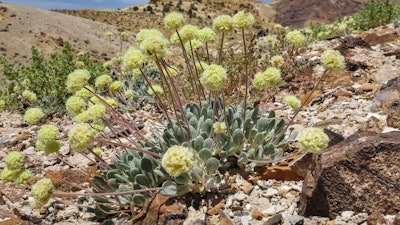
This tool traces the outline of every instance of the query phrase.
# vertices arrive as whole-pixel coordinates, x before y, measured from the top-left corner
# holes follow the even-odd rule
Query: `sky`
[[[147,4],[150,0],[2,0],[3,2],[16,4],[28,6],[37,8],[50,9],[80,9],[86,8],[109,9],[114,9],[143,4]],[[268,2],[272,0],[262,0],[264,2]]]

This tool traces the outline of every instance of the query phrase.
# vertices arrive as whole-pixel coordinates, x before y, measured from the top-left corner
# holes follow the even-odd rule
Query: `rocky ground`
[[[76,224],[218,224],[226,225],[233,224],[285,224],[289,225],[304,224],[400,224],[400,214],[386,215],[373,212],[343,210],[336,218],[301,216],[298,208],[303,182],[298,176],[285,177],[283,170],[271,180],[273,169],[266,169],[262,176],[245,179],[237,175],[231,176],[232,184],[226,187],[226,193],[219,197],[210,195],[208,199],[200,201],[190,206],[180,199],[168,199],[162,196],[156,196],[156,200],[134,219],[124,213],[106,221],[95,221],[95,215],[84,211],[84,207],[93,203],[83,198],[54,198],[47,204],[41,208],[34,207],[33,199],[29,195],[31,184],[44,175],[52,179],[57,190],[66,191],[83,192],[90,187],[85,173],[93,173],[91,159],[70,151],[67,145],[59,153],[64,157],[44,156],[35,150],[34,144],[38,126],[27,126],[22,123],[21,115],[11,112],[1,112],[0,117],[0,169],[4,168],[4,156],[10,151],[22,151],[27,157],[26,166],[37,176],[26,185],[16,185],[0,181],[0,225],[11,224],[55,224],[59,225]],[[316,43],[300,56],[314,65],[311,76],[318,77],[323,71],[319,63],[319,56],[324,49],[333,48],[339,49],[346,58],[347,67],[345,71],[328,74],[319,90],[310,103],[299,115],[292,126],[296,131],[307,127],[314,126],[326,128],[346,138],[360,130],[368,130],[378,132],[400,131],[400,111],[398,107],[400,100],[400,81],[392,78],[400,77],[400,29],[392,24],[366,32],[357,33],[345,38]],[[268,106],[275,109],[279,116],[288,118],[294,113],[279,101]],[[66,131],[71,125],[68,117],[50,119]],[[107,159],[113,154],[112,150],[108,150],[103,153]],[[288,168],[286,163],[281,163],[282,168]],[[82,168],[81,172],[71,167]]]

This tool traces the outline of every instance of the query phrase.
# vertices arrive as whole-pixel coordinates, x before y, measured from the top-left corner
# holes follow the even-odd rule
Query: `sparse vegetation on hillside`
[[[65,83],[67,75],[77,68],[84,68],[91,72],[93,77],[89,83],[93,83],[95,77],[106,72],[102,65],[91,60],[89,53],[81,53],[77,54],[73,53],[68,42],[65,42],[62,52],[51,55],[50,60],[45,60],[42,54],[34,47],[32,47],[32,56],[30,65],[26,66],[18,63],[10,63],[5,57],[1,57],[0,60],[2,83],[0,91],[0,99],[4,100],[8,110],[25,110],[29,107],[40,107],[48,114],[59,113],[63,114],[66,113],[64,103],[69,95],[65,87]]]
[[[313,36],[317,39],[323,39],[334,36],[340,36],[348,34],[356,30],[367,30],[379,26],[394,22],[395,20],[400,18],[400,3],[394,2],[390,0],[370,0],[367,4],[362,6],[354,15],[349,16],[345,18],[339,17],[334,23],[323,25],[325,24],[311,24],[310,28],[313,32]]]

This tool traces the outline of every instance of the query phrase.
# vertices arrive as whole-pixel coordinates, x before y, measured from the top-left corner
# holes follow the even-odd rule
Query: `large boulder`
[[[371,213],[376,211],[385,214],[395,214],[400,211],[400,132],[379,133],[364,131],[359,131],[342,142],[314,155],[312,161],[309,171],[304,181],[300,201],[299,210],[302,215],[307,216],[321,216],[334,218],[342,212],[348,210],[356,212],[364,212]]]

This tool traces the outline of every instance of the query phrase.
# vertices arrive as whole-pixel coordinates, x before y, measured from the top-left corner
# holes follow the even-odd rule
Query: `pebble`
[[[354,213],[353,211],[343,211],[341,214],[342,217],[347,218],[351,217],[355,214]]]
[[[299,215],[292,215],[294,216],[290,216],[289,219],[288,218],[290,224],[293,225],[299,225],[303,223],[304,219],[304,217]]]
[[[236,193],[234,196],[235,199],[239,201],[242,201],[244,200],[249,196],[243,193]]]
[[[278,195],[279,194],[278,190],[277,190],[273,188],[270,188],[262,195],[266,197],[271,197],[275,195]]]

